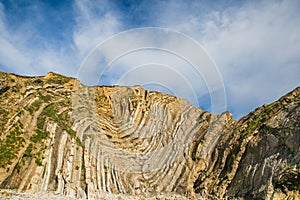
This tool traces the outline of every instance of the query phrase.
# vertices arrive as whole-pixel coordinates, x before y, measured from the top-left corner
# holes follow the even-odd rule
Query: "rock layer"
[[[187,198],[202,199],[242,198],[249,199],[299,198],[300,173],[300,122],[300,87],[271,104],[262,106],[238,121],[233,120],[229,112],[218,115],[207,112],[195,107],[186,100],[157,92],[144,90],[140,87],[105,86],[89,87],[82,85],[79,81],[50,72],[44,77],[23,77],[12,74],[0,73],[0,99],[1,105],[0,114],[2,119],[0,123],[0,188],[9,189],[17,193],[49,193],[76,198],[93,199],[105,198],[102,194],[115,195],[123,195],[124,199],[135,198],[182,199]]]

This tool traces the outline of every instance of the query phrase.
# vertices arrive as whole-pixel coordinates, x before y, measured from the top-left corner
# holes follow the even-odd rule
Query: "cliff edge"
[[[260,107],[236,122],[228,111],[218,115],[201,110],[183,99],[157,92],[145,90],[138,86],[129,87],[121,86],[102,86],[88,87],[81,84],[78,80],[50,72],[46,76],[34,77],[26,77],[0,72],[0,166],[0,197],[9,198],[37,198],[46,195],[53,195],[48,198],[115,199],[271,199],[300,199],[300,86],[275,102]]]

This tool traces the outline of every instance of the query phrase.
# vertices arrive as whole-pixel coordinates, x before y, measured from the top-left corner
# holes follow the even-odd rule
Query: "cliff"
[[[300,87],[295,89],[272,104],[264,105],[237,121],[232,118],[229,112],[218,115],[207,112],[195,107],[186,100],[157,92],[144,90],[140,87],[104,86],[86,87],[75,79],[52,73],[39,77],[25,77],[0,72],[0,189],[0,197],[9,198],[46,198],[119,199],[253,199],[300,199]]]

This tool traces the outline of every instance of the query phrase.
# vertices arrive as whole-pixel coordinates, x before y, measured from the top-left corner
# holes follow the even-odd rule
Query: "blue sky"
[[[227,109],[237,118],[241,117],[260,105],[274,101],[300,84],[300,1],[295,0],[253,1],[208,1],[203,0],[193,1],[177,0],[151,1],[124,1],[80,0],[76,1],[66,0],[39,1],[35,0],[0,0],[0,70],[25,75],[43,75],[50,71],[81,78],[78,74],[85,60],[94,48],[114,35],[131,29],[149,27],[160,27],[181,33],[197,42],[204,49],[215,65],[222,80],[222,87],[226,94],[226,105],[217,112]],[[103,74],[102,80],[91,84],[139,84],[151,89],[156,89],[183,97],[205,109],[211,111],[213,92],[217,98],[219,90],[210,90],[205,77],[201,77],[196,81],[195,73],[179,59],[171,56],[166,52],[144,50],[124,56]],[[189,93],[185,93],[186,87],[196,94],[197,104],[190,98]],[[182,47],[175,38],[170,44]],[[137,35],[139,41],[146,40],[145,35]],[[178,74],[183,78],[179,81],[173,81]],[[116,47],[126,45],[121,41]],[[149,84],[151,81],[159,84]]]

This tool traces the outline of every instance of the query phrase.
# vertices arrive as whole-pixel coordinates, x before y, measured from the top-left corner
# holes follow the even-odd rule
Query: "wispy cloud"
[[[151,83],[169,88],[172,93],[179,97],[187,99],[196,105],[207,106],[208,102],[197,101],[204,96],[211,96],[211,110],[215,112],[222,112],[226,107],[226,100],[223,82],[217,69],[214,64],[200,45],[190,38],[178,32],[169,29],[155,28],[145,28],[141,29],[137,29],[121,33],[109,39],[95,49],[87,58],[81,67],[78,76],[85,83],[91,85],[96,85],[100,79],[100,84],[143,85]],[[216,91],[221,94],[216,99],[215,95]]]
[[[111,5],[107,2],[103,1],[76,0],[74,5],[75,11],[76,26],[73,35],[73,40],[77,50],[81,55],[85,55],[95,47],[95,46],[114,34],[118,33],[121,29],[121,24],[118,20],[118,18],[114,12],[108,9]]]
[[[299,13],[300,5],[299,1],[289,0],[281,1],[250,1],[240,5],[227,6],[222,9],[216,9],[206,13],[190,12],[190,8],[182,1],[176,1],[177,12],[163,13],[163,24],[158,19],[157,23],[186,33],[199,41],[207,50],[216,63],[222,74],[226,87],[228,95],[229,108],[234,112],[235,116],[245,114],[254,108],[261,104],[273,101],[299,84],[300,67],[300,22]],[[173,16],[181,19],[180,23],[174,23]]]
[[[7,32],[5,24],[6,19],[5,16],[4,10],[4,6],[0,3],[0,35],[1,33],[0,42],[1,47],[0,50],[0,64],[4,66],[10,66],[24,73],[25,72],[21,70],[19,63],[20,64],[19,62],[23,63],[24,65],[28,65],[29,62],[27,58],[21,53],[19,49],[14,46],[9,39],[9,32]]]
[[[146,26],[166,27],[186,34],[203,45],[217,66],[224,81],[228,99],[228,106],[237,118],[261,104],[271,102],[294,87],[299,85],[300,66],[300,2],[296,0],[252,1],[220,1],[216,3],[209,1],[191,1],[187,4],[185,0],[163,1],[142,1],[138,3],[129,5],[116,1],[104,1],[76,0],[72,4],[61,8],[56,12],[54,8],[46,4],[41,3],[35,4],[29,2],[27,10],[31,18],[16,16],[14,20],[21,20],[23,23],[13,23],[13,13],[7,13],[6,5],[0,3],[0,67],[7,71],[29,75],[44,74],[48,71],[54,71],[68,75],[76,75],[81,64],[93,48],[113,35],[131,28],[140,28]],[[193,72],[180,58],[165,52],[157,52],[145,50],[129,54],[117,60],[105,73],[103,79],[106,83],[135,84],[161,80],[161,84],[169,85],[173,88],[183,88],[183,82],[191,85],[196,92],[199,102],[206,101],[201,106],[208,109],[209,101],[208,91],[204,79],[211,79],[207,74],[200,82]],[[117,51],[136,41],[148,43],[146,35],[137,35],[136,38],[130,38],[126,41],[121,41],[113,47],[103,52],[103,58],[107,59]],[[178,38],[169,37],[168,43],[184,50],[184,44],[178,44]],[[190,99],[191,93],[177,90],[178,94]],[[55,21],[48,22],[49,18],[45,13],[48,8]],[[149,69],[155,70],[156,74],[151,75]],[[178,78],[183,77],[180,81],[174,81],[174,77]],[[100,76],[95,69],[95,77]]]
[[[300,66],[300,22],[299,13],[300,5],[299,1],[265,1],[252,4],[247,4],[241,7],[226,10],[222,12],[213,13],[215,17],[206,22],[205,28],[200,39],[216,62],[222,72],[230,99],[229,102],[231,108],[238,112],[245,113],[264,103],[273,101],[299,84]]]
[[[71,57],[73,52],[71,52],[67,43],[60,43],[54,44],[41,36],[38,28],[33,24],[40,21],[42,13],[37,11],[34,16],[36,22],[29,22],[25,21],[19,26],[13,24],[7,19],[3,4],[0,4],[0,42],[1,46],[0,51],[0,63],[10,72],[27,75],[39,75],[44,74],[49,71],[57,71],[68,74],[75,68],[70,69],[73,63]],[[29,5],[29,11],[33,12],[39,9],[34,5]],[[52,30],[46,30],[47,32]]]

